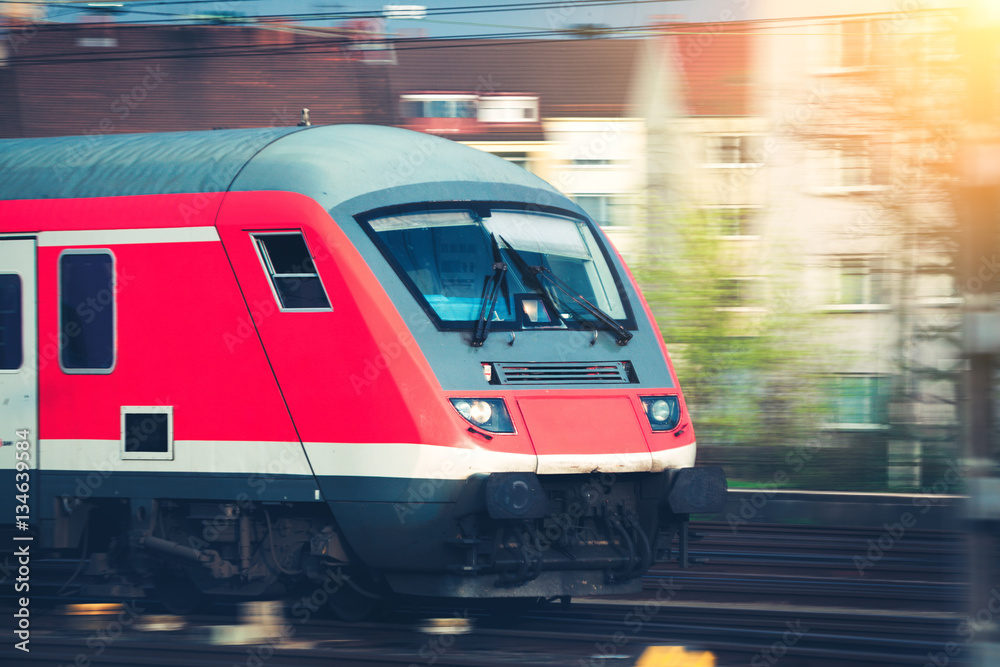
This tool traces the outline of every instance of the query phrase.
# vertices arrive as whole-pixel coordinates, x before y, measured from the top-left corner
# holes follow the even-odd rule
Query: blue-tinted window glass
[[[543,293],[558,311],[548,314],[554,323],[577,325],[591,318],[576,302],[521,273],[513,259],[515,252],[527,265],[544,267],[577,294],[581,295],[615,319],[627,319],[626,303],[595,237],[585,223],[570,218],[517,211],[494,210],[489,217],[481,220],[470,211],[414,212],[375,218],[369,222],[399,272],[406,277],[431,309],[443,322],[470,322],[479,317],[494,271],[495,252],[508,266],[491,319],[497,323],[538,325],[537,315],[522,309],[524,317],[520,317],[514,302],[518,299],[530,309]]]
[[[62,255],[60,259],[60,318],[61,360],[63,368],[75,370],[103,370],[112,368],[114,361],[114,311],[115,307],[113,259],[109,253],[75,253]]]
[[[868,424],[887,424],[887,400],[885,394],[885,380],[877,376],[848,376],[839,377],[835,379],[833,395],[837,423]]]
[[[22,293],[20,276],[16,274],[2,274],[0,278],[0,370],[15,370],[21,367],[23,359],[22,323]]]
[[[457,103],[457,117],[462,118],[476,118],[477,114],[477,110],[476,103],[472,101],[461,101]]]
[[[401,105],[402,109],[402,116],[405,118],[418,118],[423,116],[423,102],[412,100],[404,100]]]

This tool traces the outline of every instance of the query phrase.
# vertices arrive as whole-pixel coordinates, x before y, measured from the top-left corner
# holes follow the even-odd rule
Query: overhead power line
[[[638,5],[673,2],[677,0],[536,0],[531,2],[489,4],[431,8],[426,9],[426,17],[444,16],[460,14],[481,14],[503,12],[558,10],[565,11],[579,8]],[[361,10],[359,11],[319,12],[295,14],[280,14],[243,17],[248,22],[277,22],[297,21],[302,22],[384,18],[383,10]],[[164,19],[141,21],[130,21],[129,24],[143,24],[170,23],[182,20],[208,20],[217,14],[209,14],[200,16],[148,11],[145,7],[173,4],[195,4],[216,2],[218,0],[195,0],[189,3],[160,0],[147,3],[129,3],[127,13],[155,15],[169,17]],[[47,2],[38,4],[54,7],[67,7],[65,2]],[[13,3],[17,0],[0,0],[0,4]],[[121,13],[126,13],[124,7]]]
[[[260,56],[290,54],[306,55],[343,50],[347,46],[383,45],[399,50],[488,46],[513,46],[545,40],[550,42],[553,36],[572,36],[572,31],[560,28],[519,30],[515,32],[498,32],[439,37],[412,37],[408,38],[374,37],[370,39],[354,39],[346,32],[336,32],[336,28],[308,28],[308,34],[315,35],[321,30],[331,30],[326,38],[285,44],[241,44],[148,49],[117,50],[112,53],[63,52],[16,57],[10,59],[19,66],[98,63],[137,60]],[[780,26],[775,20],[755,21],[688,23],[666,25],[635,25],[610,28],[597,34],[603,39],[633,39],[652,36],[680,35],[684,36],[701,35],[719,36],[732,35],[759,35],[762,30],[770,30]],[[88,24],[81,29],[81,24],[50,24],[45,26],[46,32],[105,30],[145,28],[147,23],[116,24]],[[799,17],[793,20],[797,27],[824,24],[830,17]],[[882,12],[838,17],[846,19],[885,17],[893,14]],[[275,26],[266,23],[261,29],[295,30],[295,26]],[[520,5],[549,5],[566,3],[534,2]],[[497,5],[479,5],[470,7],[491,8]],[[628,0],[632,4],[652,0]],[[598,4],[593,0],[586,0],[583,4]],[[813,32],[780,34],[818,34]],[[605,2],[601,4],[628,4]]]
[[[382,10],[369,10],[266,15],[235,17],[214,13],[192,15],[147,11],[145,7],[179,4],[215,4],[219,0],[154,0],[150,2],[129,2],[127,13],[163,16],[167,18],[143,21],[129,21],[127,25],[152,25],[182,21],[197,22],[224,19],[236,22],[244,21],[249,23],[333,21],[350,19],[385,18]],[[481,14],[501,12],[540,11],[555,9],[564,12],[578,8],[641,5],[674,2],[678,0],[537,0],[530,2],[505,3],[429,8],[425,9],[425,17],[429,17],[463,14]],[[857,18],[888,18],[921,15],[938,12],[951,12],[950,8],[928,8],[844,14],[811,15],[807,16],[754,19],[753,23],[788,23],[806,21],[824,21]],[[37,3],[46,6],[84,11],[91,0],[73,0],[69,1]],[[23,0],[0,0],[0,4],[23,4]],[[261,1],[257,0],[228,0],[228,4]],[[709,25],[717,22],[704,22],[685,25]]]

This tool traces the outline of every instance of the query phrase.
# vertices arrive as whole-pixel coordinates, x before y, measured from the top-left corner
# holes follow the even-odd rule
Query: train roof
[[[0,200],[76,198],[235,191],[274,190],[296,192],[309,196],[328,209],[359,195],[393,187],[436,182],[498,183],[557,192],[553,187],[523,169],[500,158],[445,139],[398,128],[362,125],[332,125],[303,128],[272,128],[0,140]]]

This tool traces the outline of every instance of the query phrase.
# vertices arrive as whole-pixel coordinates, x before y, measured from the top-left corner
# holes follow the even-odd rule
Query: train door
[[[36,269],[36,241],[32,238],[0,238],[0,470],[4,471],[0,479],[0,524],[24,517],[24,524],[18,522],[17,527],[23,530],[37,525],[27,508],[18,508],[38,493],[19,472],[37,469],[38,367]]]

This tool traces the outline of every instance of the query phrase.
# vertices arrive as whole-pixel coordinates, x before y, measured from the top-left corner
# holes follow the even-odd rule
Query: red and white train
[[[0,470],[0,514],[16,536],[33,535],[32,550],[87,559],[86,576],[126,595],[153,583],[174,607],[185,607],[203,594],[263,596],[323,585],[335,610],[348,617],[393,594],[471,598],[534,598],[629,592],[692,512],[719,510],[726,484],[720,469],[694,468],[695,438],[685,402],[656,326],[629,272],[598,228],[565,196],[515,164],[443,139],[396,128],[347,126],[0,140]]]

